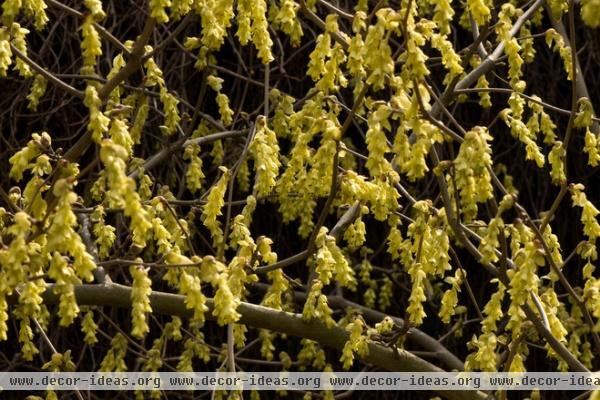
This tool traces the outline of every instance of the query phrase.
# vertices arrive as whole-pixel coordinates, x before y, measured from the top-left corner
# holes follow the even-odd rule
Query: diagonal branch
[[[100,34],[126,54],[129,55],[130,53],[126,46],[120,41],[109,31],[99,24],[97,23],[93,23],[94,28],[99,31]],[[85,18],[85,14],[78,11],[72,8],[67,5],[55,0],[45,0],[47,4],[51,5],[62,10],[71,15],[82,19]]]
[[[10,44],[11,50],[14,54],[40,75],[41,75],[48,81],[52,84],[70,94],[81,99],[85,96],[83,92],[71,86],[58,78],[53,74],[45,69],[30,58],[25,54],[15,47],[12,41]]]
[[[114,89],[131,75],[142,65],[144,52],[144,48],[153,32],[156,21],[152,18],[148,18],[142,32],[135,43],[131,53],[131,57],[123,68],[102,86],[98,93],[99,98],[105,102],[110,93]],[[92,142],[92,135],[89,130],[65,153],[65,158],[71,162],[77,161]]]
[[[337,239],[335,240],[339,242],[341,235],[352,222],[358,217],[361,208],[360,202],[356,201],[342,216],[331,230],[330,235]],[[309,249],[303,251],[285,259],[269,265],[256,268],[254,271],[257,274],[262,274],[288,266],[302,261],[309,257],[310,254]]]

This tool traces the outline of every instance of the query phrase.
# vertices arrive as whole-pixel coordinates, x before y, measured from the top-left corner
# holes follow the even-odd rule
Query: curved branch
[[[453,91],[467,88],[477,81],[479,77],[490,71],[495,65],[498,59],[504,51],[505,43],[501,42],[488,57],[484,60],[474,69],[470,72],[461,80],[457,83]],[[527,11],[524,12],[515,22],[509,32],[509,37],[514,37],[519,31],[525,22],[530,19],[537,10],[544,4],[544,0],[536,0]]]
[[[184,138],[170,145],[165,147],[157,153],[148,158],[144,163],[142,170],[147,171],[153,168],[175,151],[181,147],[185,147],[191,145],[196,144],[200,145],[231,137],[240,136],[249,131],[247,128],[242,130],[236,130],[224,131],[197,138],[188,139]],[[136,180],[139,175],[139,169],[137,169],[130,173],[128,176]]]
[[[324,345],[338,350],[342,350],[349,336],[345,329],[337,326],[330,328],[317,321],[304,321],[301,315],[280,311],[249,303],[242,302],[237,310],[241,315],[241,319],[237,322],[257,328],[270,330],[312,340]],[[362,360],[384,370],[400,372],[443,372],[443,370],[405,350],[395,349],[373,342],[369,342],[369,353]],[[131,287],[113,283],[109,283],[101,285],[76,285],[74,289],[78,305],[97,306],[107,306],[123,308],[131,308]],[[190,318],[193,314],[193,310],[185,308],[185,296],[161,292],[152,292],[150,299],[152,309],[154,313]],[[466,391],[437,391],[437,393],[450,400],[482,400],[486,398],[482,392]],[[50,284],[42,296],[46,304],[57,304],[60,298],[54,293]],[[212,313],[214,304],[212,299],[208,299],[206,304],[209,309],[208,314]],[[18,300],[14,296],[9,298],[9,302]]]

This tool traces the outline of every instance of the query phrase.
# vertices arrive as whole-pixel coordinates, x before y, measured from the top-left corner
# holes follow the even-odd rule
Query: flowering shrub
[[[597,81],[599,0],[492,2],[488,0],[447,1],[217,0],[151,0],[143,2],[32,0],[5,0],[0,9],[0,73],[2,89],[0,130],[0,295],[0,352],[19,349],[14,357],[0,357],[2,368],[120,371],[275,369],[332,371],[351,369],[524,371],[528,370],[589,371],[600,367],[600,277],[595,267],[600,229],[597,191],[593,191],[600,157]],[[482,392],[463,392],[457,398],[486,398]],[[163,393],[139,393],[137,398],[161,398]],[[240,398],[239,392],[213,394],[220,398]]]

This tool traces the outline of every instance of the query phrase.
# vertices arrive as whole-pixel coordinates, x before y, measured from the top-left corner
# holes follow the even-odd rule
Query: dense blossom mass
[[[3,0],[0,9],[0,87],[3,94],[0,124],[0,222],[0,366],[51,371],[170,371],[262,369],[331,371],[368,368],[407,371],[469,370],[474,371],[592,371],[600,367],[600,278],[597,271],[598,194],[591,190],[600,160],[597,77],[588,72],[600,65],[600,0],[499,1],[403,0],[368,1],[300,0],[151,0],[140,2],[42,0]],[[480,392],[440,392],[448,398],[487,398]],[[246,395],[235,391],[214,393],[214,397],[237,399]],[[162,398],[164,392],[136,392],[137,398]],[[335,392],[302,394],[333,399]],[[47,390],[46,400],[60,395]]]

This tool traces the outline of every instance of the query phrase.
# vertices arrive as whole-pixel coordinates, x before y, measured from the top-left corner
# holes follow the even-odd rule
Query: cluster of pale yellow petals
[[[501,232],[506,236],[504,221],[502,218],[502,213],[511,207],[514,202],[514,197],[510,195],[505,195],[499,205],[497,213],[495,217],[490,219],[487,227],[483,228],[483,232],[481,236],[482,237],[478,248],[482,255],[481,260],[482,263],[493,263],[499,260],[497,249],[500,247],[499,236]],[[545,231],[549,231],[548,227]]]
[[[133,244],[141,248],[145,247],[148,233],[152,227],[152,223],[148,212],[141,203],[140,195],[135,189],[135,184],[134,180],[126,175],[126,164],[125,162],[128,158],[127,150],[121,146],[114,143],[109,139],[105,139],[101,143],[100,158],[105,166],[106,178],[108,185],[108,193],[116,203],[115,206],[124,208],[124,216],[131,218],[130,225]]]
[[[274,131],[268,127],[267,120],[264,116],[259,116],[256,121],[255,134],[249,149],[250,155],[252,156],[256,173],[254,187],[255,193],[259,196],[267,196],[275,186],[281,163],[279,159],[279,148],[276,135]]]
[[[483,312],[485,316],[481,322],[482,332],[479,337],[473,337],[469,345],[477,351],[468,355],[465,364],[465,370],[470,370],[497,371],[497,356],[495,351],[498,343],[496,333],[497,327],[497,323],[503,315],[502,306],[502,302],[505,296],[506,288],[497,278],[491,281],[496,282],[498,286],[498,290],[492,294],[491,298],[484,307]]]
[[[92,309],[83,309],[84,313],[81,322],[81,328],[84,335],[84,342],[89,345],[93,345],[98,342],[96,334],[98,327],[94,320],[94,313]]]
[[[290,37],[291,46],[296,47],[300,45],[300,41],[303,35],[302,27],[297,17],[297,12],[300,7],[298,3],[293,0],[281,0],[279,7],[278,7],[272,2],[271,7],[276,8],[276,12],[271,20],[271,23],[273,27],[280,30]],[[271,15],[272,10],[268,11]]]
[[[408,226],[407,237],[400,246],[396,244],[387,251],[394,253],[400,251],[401,259],[410,278],[412,286],[407,311],[410,322],[416,326],[421,325],[426,315],[422,304],[426,299],[425,288],[429,283],[428,278],[436,276],[442,277],[447,270],[451,269],[449,262],[449,240],[444,226],[445,220],[439,211],[434,211],[428,201],[419,201],[412,205],[416,215],[413,222]],[[429,215],[433,212],[437,212],[438,216]],[[399,236],[399,232],[394,235]]]
[[[98,56],[102,55],[102,47],[99,34],[97,30],[94,26],[95,23],[105,18],[106,15],[102,8],[102,3],[98,0],[86,0],[84,3],[89,12],[85,15],[83,24],[81,26],[82,41],[80,45],[82,52],[83,65],[81,69],[82,73],[93,73],[96,62]]]
[[[392,57],[392,52],[388,42],[389,37],[393,31],[399,34],[399,28],[402,18],[403,13],[394,11],[390,8],[382,8],[376,12],[377,20],[376,24],[368,26],[364,42],[364,48],[362,55],[366,69],[370,71],[366,83],[370,85],[375,90],[380,90],[385,86],[386,76],[393,75],[394,67],[394,61]]]
[[[153,237],[155,242],[158,246],[157,253],[161,255],[165,255],[169,253],[173,248],[174,241],[172,233],[169,230],[165,225],[166,225],[163,221],[159,216],[154,216],[151,221],[152,221],[152,225]],[[168,270],[164,277],[168,282],[171,277],[172,273]],[[162,206],[162,202],[158,202],[153,200],[153,205]]]
[[[149,108],[148,99],[146,95],[140,94],[137,99],[137,102],[135,106],[136,111],[133,120],[132,124],[129,130],[129,134],[131,138],[135,144],[139,144],[142,136],[142,132],[145,123],[148,117],[149,112]]]
[[[33,24],[36,30],[41,31],[45,26],[48,21],[48,18],[45,11],[47,7],[44,0],[8,0],[3,2],[2,7],[2,22],[6,25],[10,25],[22,11],[26,17],[33,17]]]
[[[440,34],[433,34],[431,37],[431,45],[441,53],[442,57],[442,62],[444,66],[448,71],[444,79],[443,83],[447,85],[451,83],[455,77],[459,76],[463,73],[463,69],[460,56],[455,52],[453,44],[445,37]]]
[[[600,212],[587,197],[584,191],[585,187],[581,184],[571,185],[570,188],[573,205],[582,208],[581,221],[583,225],[583,231],[592,243],[600,236],[600,225],[598,222],[596,217]]]
[[[79,307],[75,298],[74,289],[74,285],[80,282],[75,275],[74,271],[68,264],[64,257],[57,252],[54,252],[48,269],[48,277],[56,281],[53,292],[59,296],[58,316],[61,318],[59,322],[61,326],[66,326],[70,325],[79,313]]]
[[[10,33],[8,29],[4,26],[0,28],[0,77],[6,77],[7,72],[9,67],[12,63],[12,51],[10,45]]]
[[[156,21],[161,23],[165,23],[169,21],[169,17],[165,9],[171,6],[171,0],[150,0],[149,4],[150,12],[150,16],[156,20]]]
[[[28,247],[26,243],[26,237],[30,228],[31,224],[27,215],[23,211],[14,215],[14,224],[8,228],[8,232],[13,235],[13,239],[8,247],[0,250],[0,288],[0,340],[7,340],[7,335],[8,305],[6,297],[12,294],[18,284],[26,279],[30,259]],[[4,214],[4,209],[2,209],[2,214]],[[30,311],[35,311],[36,307]]]
[[[500,117],[504,120],[507,126],[510,127],[511,134],[525,145],[526,155],[526,159],[535,161],[536,165],[540,168],[545,164],[545,158],[539,146],[536,142],[536,136],[537,132],[531,130],[521,119],[524,107],[524,101],[517,94],[513,93],[510,98],[509,101],[510,108],[505,109],[500,113]],[[518,82],[516,86],[520,86]]]
[[[185,300],[186,308],[193,310],[193,315],[192,320],[202,325],[205,321],[205,313],[209,308],[205,305],[206,299],[201,290],[201,282],[200,277],[195,274],[191,274],[182,269],[179,278],[179,289],[181,294],[185,296]]]
[[[283,310],[284,305],[282,296],[289,290],[290,286],[288,281],[285,275],[281,269],[277,269],[268,273],[267,276],[271,283],[267,291],[264,296],[261,304],[265,306],[278,310]],[[262,261],[266,264],[274,264],[277,260],[277,254],[271,250],[272,240],[263,236],[258,238],[257,249]]]
[[[185,147],[183,158],[190,161],[185,175],[186,179],[186,183],[187,187],[190,192],[194,193],[201,189],[203,181],[205,176],[202,170],[202,159],[200,156],[201,147],[196,144],[192,144]]]
[[[111,249],[116,239],[116,235],[115,232],[116,228],[105,223],[105,211],[103,205],[98,205],[94,210],[90,217],[93,223],[94,221],[93,231],[95,238],[94,242],[98,247],[98,256],[102,259],[108,257],[110,249]]]
[[[332,40],[330,32],[332,33],[337,25],[337,16],[333,15],[328,15],[327,25],[330,29],[318,36],[314,48],[309,57],[309,62],[306,74],[311,77],[314,81],[318,81],[325,72],[325,62],[332,54],[332,48],[331,44]]]
[[[311,285],[306,301],[304,305],[302,315],[303,319],[307,321],[316,320],[323,322],[329,328],[335,326],[335,322],[332,317],[333,312],[328,304],[326,295],[322,294],[323,284],[320,280],[314,280]]]
[[[313,229],[313,212],[316,205],[316,197],[328,195],[331,185],[323,182],[331,182],[333,171],[333,165],[332,160],[336,152],[337,143],[340,139],[340,127],[336,114],[324,110],[325,103],[322,95],[317,94],[314,99],[308,100],[301,110],[291,115],[289,119],[289,127],[293,144],[286,168],[277,181],[275,189],[279,196],[279,210],[285,222],[300,218],[299,234],[303,237],[307,237]],[[316,151],[308,145],[318,133],[322,134],[320,147]]]
[[[531,295],[537,296],[540,279],[537,273],[538,268],[545,265],[545,258],[538,241],[534,241],[533,233],[522,225],[516,228],[520,233],[524,246],[517,251],[513,257],[516,267],[507,271],[507,274],[510,284],[508,291],[511,301],[508,312],[510,319],[507,325],[507,329],[511,331],[514,339],[521,334],[522,326],[525,316],[520,307],[527,303]],[[514,236],[519,234],[513,231]]]
[[[346,331],[349,332],[349,337],[344,346],[340,360],[343,364],[343,368],[347,370],[351,367],[354,361],[355,353],[361,357],[367,356],[369,350],[368,347],[368,337],[362,332],[365,330],[366,326],[365,322],[359,316],[345,326]]]
[[[313,197],[326,196],[329,194],[331,187],[328,183],[332,181],[334,172],[333,160],[337,151],[337,145],[341,134],[339,124],[335,115],[327,117],[319,118],[314,126],[316,137],[317,131],[322,133],[321,144],[309,162],[311,168],[307,175],[306,185]]]
[[[374,110],[369,114],[368,123],[369,128],[367,131],[365,140],[367,145],[368,153],[368,158],[365,165],[373,178],[380,179],[384,179],[388,176],[393,177],[394,181],[398,179],[397,173],[394,171],[390,162],[386,160],[385,155],[391,151],[384,131],[391,131],[391,126],[388,120],[391,111],[388,105],[384,104],[373,104]]]
[[[307,339],[301,339],[301,349],[297,355],[297,359],[300,364],[300,370],[302,371],[306,370],[306,367],[310,365],[319,370],[322,370],[325,366],[325,355],[323,349],[318,348],[317,343],[311,340]]]
[[[411,265],[407,271],[411,278],[412,289],[409,299],[409,304],[406,311],[409,316],[409,320],[412,325],[417,326],[421,325],[426,315],[422,304],[426,301],[425,289],[424,291],[427,277],[421,263],[416,262]]]
[[[367,307],[371,308],[375,308],[376,294],[375,289],[377,288],[377,284],[375,280],[371,276],[373,266],[370,261],[366,258],[364,258],[360,265],[360,269],[359,274],[361,284],[367,288],[363,293],[363,302]],[[367,250],[363,250],[363,254],[367,254]]]
[[[131,301],[132,307],[131,311],[132,321],[132,326],[131,335],[136,338],[142,339],[149,330],[146,314],[152,312],[152,308],[150,304],[150,295],[152,291],[151,286],[151,281],[148,275],[148,269],[141,265],[131,265],[129,270],[132,277],[131,294]],[[136,261],[141,263],[142,260],[138,258]]]
[[[354,96],[357,96],[363,88],[365,83],[364,82],[367,74],[364,60],[366,53],[365,43],[363,37],[362,32],[366,30],[366,23],[365,21],[367,17],[366,13],[362,11],[357,11],[354,16],[352,27],[354,34],[350,39],[348,48],[346,65],[349,72],[352,77],[355,84],[354,89]]]
[[[101,372],[123,372],[127,371],[127,366],[125,362],[125,358],[128,348],[127,343],[127,337],[120,332],[115,335],[111,341],[110,349],[109,350],[101,362],[99,370]]]
[[[220,167],[222,174],[218,181],[210,190],[206,198],[206,203],[203,208],[201,216],[202,221],[210,232],[213,240],[213,244],[217,249],[224,241],[223,233],[221,229],[221,223],[216,219],[223,214],[221,210],[224,204],[224,198],[231,172],[224,167]]]
[[[12,165],[8,176],[18,182],[22,180],[25,171],[30,170],[38,175],[42,175],[49,172],[49,165],[47,156],[43,155],[44,150],[49,149],[51,145],[51,138],[47,132],[42,132],[41,134],[35,133],[32,134],[32,138],[25,147],[18,151],[10,157],[9,162]],[[44,165],[40,164],[40,160],[43,160]]]
[[[29,32],[29,30],[22,27],[17,22],[13,22],[10,28],[10,32],[12,39],[12,43],[16,49],[25,55],[28,53],[26,43],[26,36]],[[19,73],[20,76],[24,78],[30,78],[33,74],[29,65],[20,58],[17,57],[15,60],[15,68]]]
[[[177,366],[177,370],[183,372],[194,372],[192,361],[195,356],[200,359],[206,364],[210,359],[210,349],[204,340],[204,335],[199,326],[195,324],[190,327],[193,335],[184,342],[184,350],[181,355],[180,360]],[[181,334],[179,334],[179,338],[181,338]]]
[[[232,0],[202,0],[194,3],[194,10],[201,16],[202,26],[201,38],[190,41],[186,40],[186,48],[193,48],[201,47],[201,54],[199,58],[206,58],[207,51],[219,50],[223,44],[227,33],[227,29],[231,26],[234,15]],[[253,1],[247,0],[241,0],[236,3],[236,20],[238,27],[236,34],[241,44],[245,45],[251,40],[258,51],[258,55],[263,63],[267,64],[273,60],[271,52],[272,41],[268,32],[267,5],[264,0]],[[282,26],[289,27],[289,22],[281,20]],[[204,67],[204,62],[195,65],[198,67]],[[285,11],[289,12],[289,6]]]
[[[594,113],[593,107],[589,99],[585,97],[578,100],[578,111],[574,120],[574,127],[581,128],[586,130],[583,150],[588,154],[589,159],[588,164],[592,166],[597,166],[600,162],[600,143],[597,138],[595,133],[591,129],[593,121]]]
[[[487,0],[468,0],[466,3],[466,9],[472,17],[475,22],[480,26],[484,25],[490,20],[491,16],[491,12],[490,7],[494,6],[491,1]]]
[[[28,101],[29,101],[28,105],[28,109],[32,111],[36,111],[39,104],[39,101],[46,91],[47,87],[47,80],[43,76],[39,74],[35,74],[35,76],[31,85],[29,94],[27,96]]]
[[[250,40],[252,36],[251,23],[252,25],[252,16],[251,12],[253,5],[252,0],[237,0],[237,10],[236,19],[238,27],[236,34],[239,40],[242,45],[247,45]]]
[[[277,137],[281,138],[290,136],[291,132],[288,131],[288,127],[290,123],[290,117],[294,112],[294,106],[295,98],[289,95],[284,94],[274,87],[269,94],[269,100],[275,107],[274,114],[270,119],[271,125],[272,125]]]
[[[223,325],[235,322],[239,320],[242,315],[237,312],[237,308],[241,301],[239,297],[239,293],[233,293],[231,282],[227,280],[227,274],[220,274],[212,285],[218,287],[214,297],[214,303],[215,307],[212,314],[216,317],[219,324]]]
[[[492,165],[491,152],[491,147],[489,143],[492,139],[486,128],[477,126],[465,134],[464,140],[460,147],[459,153],[453,163],[454,169],[454,181],[460,195],[461,207],[462,212],[466,221],[470,221],[476,217],[478,208],[476,204],[484,202],[493,197],[493,191],[489,169]]]
[[[59,372],[63,371],[68,372],[74,372],[76,367],[72,360],[71,355],[71,350],[67,350],[64,354],[58,353],[54,353],[49,361],[43,364],[42,369],[47,371],[54,372]]]
[[[600,279],[593,277],[589,277],[586,281],[583,292],[584,294],[583,298],[586,304],[591,311],[592,309],[592,314],[599,322],[600,320]],[[600,332],[600,322],[595,323],[594,330],[596,332]]]
[[[315,88],[325,93],[335,92],[342,88],[347,86],[347,81],[341,69],[346,60],[346,55],[340,44],[336,42],[332,45],[332,41],[331,34],[340,32],[337,21],[337,15],[329,14],[326,20],[326,31],[317,38],[317,42],[313,51],[310,55],[310,59],[307,72],[316,82]]]
[[[92,133],[92,137],[96,143],[100,143],[108,130],[110,122],[110,119],[101,111],[102,102],[98,95],[96,88],[92,85],[88,85],[85,90],[84,105],[89,109],[89,115],[88,130]]]
[[[479,105],[484,108],[489,108],[492,106],[490,92],[483,90],[478,93],[479,99]],[[489,89],[489,82],[484,74],[478,78],[475,87],[479,89]],[[475,68],[481,64],[481,58],[477,55],[472,55],[470,62],[471,67]]]
[[[420,21],[415,27],[415,29],[408,32],[408,37],[405,51],[400,56],[400,60],[405,62],[402,68],[401,77],[406,81],[411,81],[415,80],[418,82],[424,79],[430,74],[430,72],[426,65],[428,57],[422,49],[433,32],[431,24],[426,21]]]
[[[289,290],[289,283],[283,273],[282,269],[278,269],[268,273],[267,276],[271,282],[271,283],[267,292],[265,295],[261,304],[267,307],[272,308],[278,310],[282,310],[284,305],[282,299],[283,294]]]
[[[431,2],[434,6],[434,14],[432,19],[436,24],[438,28],[441,35],[446,36],[450,34],[451,30],[450,24],[455,13],[454,9],[452,7],[452,0],[435,0]]]
[[[202,259],[196,256],[191,259],[180,254],[175,249],[164,257],[168,264],[174,266],[180,265],[189,267],[197,264],[201,268],[185,269],[179,270],[178,281],[179,290],[185,297],[186,308],[194,310],[193,321],[201,326],[205,320],[205,313],[208,309],[205,296],[203,295],[201,286],[202,282],[209,283],[216,291],[214,298],[214,309],[212,314],[217,318],[217,322],[222,325],[237,321],[241,316],[236,310],[240,302],[241,292],[239,284],[240,276],[235,276],[235,272],[228,271],[228,267],[211,256],[207,256]],[[170,283],[175,285],[177,283],[172,281]]]
[[[50,136],[45,132],[40,135],[36,133],[24,148],[13,155],[9,161],[11,165],[9,176],[19,181],[26,170],[30,170],[33,176],[26,185],[21,198],[19,191],[11,194],[10,198],[16,206],[26,208],[30,214],[20,211],[12,215],[12,225],[8,226],[5,231],[12,239],[0,252],[0,339],[6,340],[7,332],[8,306],[6,297],[12,294],[16,290],[19,295],[19,302],[14,311],[15,316],[20,319],[19,340],[23,344],[22,353],[24,358],[30,360],[38,352],[32,341],[33,333],[30,327],[30,319],[34,317],[43,328],[48,325],[49,315],[41,296],[46,288],[46,282],[42,279],[29,279],[30,277],[43,275],[50,260],[50,255],[59,251],[72,256],[75,262],[64,271],[68,276],[65,281],[56,280],[55,289],[60,296],[59,315],[63,325],[69,324],[78,311],[72,291],[72,282],[79,282],[79,277],[91,279],[91,270],[96,267],[86,252],[80,238],[72,229],[75,219],[71,209],[71,204],[75,196],[69,189],[65,179],[58,179],[53,190],[58,199],[56,206],[56,214],[48,220],[46,225],[53,236],[41,235],[33,240],[29,239],[33,221],[46,215],[46,204],[41,195],[48,187],[41,177],[49,173],[52,169],[49,158],[45,153],[51,146]],[[72,165],[66,165],[62,172],[68,174],[76,172]],[[0,216],[4,217],[7,213],[2,207]],[[66,196],[62,196],[61,188],[65,189]],[[46,272],[52,276],[51,269]]]
[[[353,290],[356,288],[356,280],[354,276],[354,270],[350,267],[346,258],[336,244],[335,238],[327,235],[327,228],[322,226],[314,241],[317,249],[315,258],[316,262],[315,271],[318,275],[319,281],[326,285],[330,284],[332,277],[344,287]]]
[[[366,237],[366,226],[361,215],[369,213],[369,208],[363,205],[360,210],[360,213],[356,220],[348,227],[344,233],[344,240],[347,242],[349,250],[354,251],[358,249],[365,243]]]
[[[551,28],[546,31],[545,35],[545,39],[547,46],[558,52],[563,62],[563,65],[567,74],[567,79],[572,80],[573,76],[573,70],[572,61],[571,50],[570,46],[565,44],[565,40],[558,32]],[[560,1],[565,5],[568,3]]]
[[[87,73],[91,71],[89,70],[95,66],[97,57],[102,55],[102,50],[100,38],[98,33],[94,26],[94,16],[90,14],[85,17],[85,18],[81,28],[82,33],[81,50],[82,48],[83,67]]]
[[[596,0],[584,0],[580,3],[582,4],[581,9],[581,17],[584,22],[589,26],[593,28],[597,28],[600,24],[600,1]]]
[[[258,55],[263,64],[269,64],[273,59],[271,48],[273,43],[270,36],[268,28],[268,23],[266,15],[267,11],[267,4],[265,0],[255,0],[251,8],[252,26],[251,24],[252,41],[258,52]]]
[[[420,96],[424,104],[428,107],[429,99],[429,95],[424,86],[420,85],[415,90],[414,88],[412,98],[409,98],[407,93],[400,93],[395,97],[395,102],[403,114],[403,122],[398,127],[393,145],[393,149],[396,155],[394,162],[407,177],[412,181],[422,178],[429,169],[426,162],[426,158],[433,143],[439,143],[443,142],[444,138],[438,127],[426,120],[419,117],[419,112],[420,105],[416,94],[414,91],[419,90]],[[411,144],[409,140],[411,134],[416,140]]]
[[[276,261],[277,255],[271,249],[272,240],[264,236],[260,236],[256,244],[250,233],[248,222],[243,214],[239,214],[234,220],[236,225],[230,235],[232,247],[237,249],[236,255],[230,262],[227,269],[228,276],[228,280],[227,284],[231,290],[235,298],[239,300],[243,299],[245,292],[245,284],[257,281],[257,275],[247,273],[247,268],[253,269],[261,260],[270,263]],[[238,231],[234,236],[234,230]]]
[[[59,252],[63,254],[69,254],[73,259],[73,266],[74,271],[78,277],[88,282],[93,280],[92,272],[96,267],[91,255],[87,253],[85,246],[80,237],[74,229],[77,224],[77,219],[72,208],[73,203],[77,200],[77,196],[72,190],[72,183],[68,178],[59,180],[54,184],[53,193],[58,198],[56,210],[50,219],[50,223],[47,232],[47,242],[45,248],[48,253],[55,252]]]
[[[207,84],[213,91],[217,93],[216,100],[218,107],[219,107],[220,119],[224,127],[228,127],[233,123],[232,118],[234,113],[231,109],[229,105],[229,100],[227,96],[222,92],[222,87],[223,79],[218,77],[214,75],[209,75],[207,78]]]
[[[171,93],[166,86],[162,71],[151,56],[145,63],[144,66],[146,73],[144,83],[146,87],[150,87],[159,86],[159,97],[163,106],[163,112],[165,116],[165,124],[161,126],[161,130],[167,135],[172,135],[176,130],[179,122],[181,118],[178,112],[178,107],[179,101],[174,94]],[[146,52],[152,51],[151,45],[145,47]]]
[[[458,302],[458,292],[460,292],[460,286],[463,280],[463,270],[456,269],[455,276],[449,276],[444,279],[445,282],[451,285],[451,288],[445,291],[442,297],[440,310],[438,314],[442,321],[446,324],[450,322],[452,316],[456,314],[459,309],[457,308]]]
[[[549,286],[540,297],[542,303],[549,323],[550,330],[555,338],[561,342],[566,343],[567,330],[558,316],[559,310],[562,307],[564,312],[564,307],[559,300],[555,291]],[[556,359],[562,358],[547,344],[545,345],[549,355]]]

